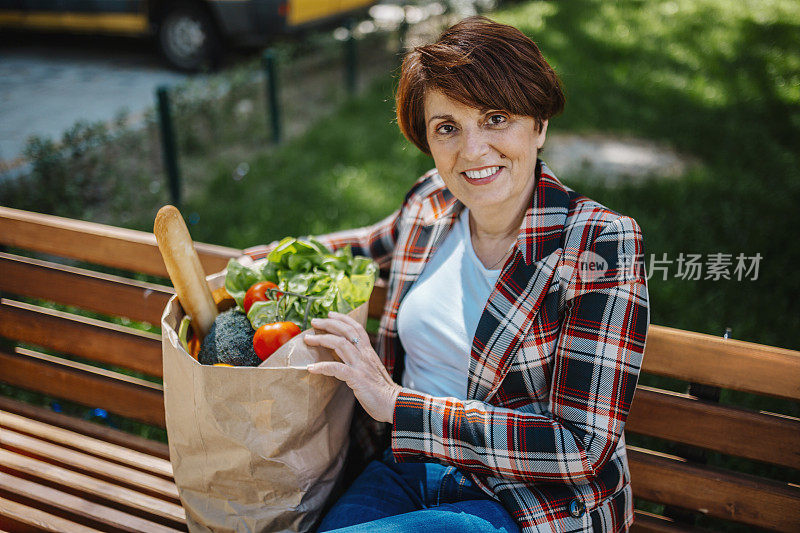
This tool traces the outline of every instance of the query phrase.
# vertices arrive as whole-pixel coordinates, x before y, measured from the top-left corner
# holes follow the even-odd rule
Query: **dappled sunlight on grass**
[[[725,124],[704,115],[707,109],[734,108],[724,122],[752,120],[765,113],[778,120],[775,127],[787,122],[792,113],[785,113],[782,118],[772,115],[772,92],[782,104],[797,105],[800,55],[798,24],[800,20],[800,3],[774,1],[736,3],[736,7],[723,0],[648,2],[609,2],[577,0],[571,2],[523,4],[497,13],[496,20],[516,25],[535,39],[563,79],[569,101],[564,117],[553,126],[642,133],[643,128],[650,137],[674,141],[681,149],[694,151],[699,147],[713,151],[715,143],[704,142]],[[673,117],[672,129],[659,128],[661,117],[668,113]],[[647,110],[655,105],[662,113],[652,114]]]
[[[391,79],[373,87],[366,95],[345,105],[332,116],[321,119],[304,135],[266,153],[251,163],[251,170],[242,181],[234,181],[229,172],[220,171],[212,184],[207,197],[199,198],[191,205],[200,215],[200,222],[192,228],[192,235],[199,240],[242,247],[273,241],[287,235],[315,234],[374,223],[397,208],[406,191],[420,174],[431,167],[430,158],[405,150],[406,143],[393,123],[392,106],[385,96],[391,93]]]
[[[516,23],[515,26],[530,36],[538,42],[538,31],[546,29],[549,33],[551,30],[546,23],[550,18],[558,14],[559,10],[559,4],[555,2],[523,2],[513,7],[504,9],[490,15],[491,19],[508,24],[513,17]]]

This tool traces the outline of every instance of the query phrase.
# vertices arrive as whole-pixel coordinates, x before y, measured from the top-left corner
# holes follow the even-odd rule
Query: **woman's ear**
[[[548,125],[549,121],[544,119],[537,141],[537,150],[541,150],[543,145],[545,141]]]

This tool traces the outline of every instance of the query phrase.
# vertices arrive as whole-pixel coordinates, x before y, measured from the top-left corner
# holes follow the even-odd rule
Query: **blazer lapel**
[[[524,217],[514,254],[506,263],[482,313],[472,344],[467,394],[468,398],[486,401],[495,393],[509,369],[515,355],[533,322],[551,283],[562,253],[561,239],[569,205],[569,194],[562,184],[553,176],[541,161],[541,173],[530,207]]]
[[[404,359],[396,326],[397,314],[400,304],[423,270],[426,264],[454,224],[463,206],[444,185],[440,177],[436,175],[431,178],[438,181],[438,189],[424,199],[414,217],[408,237],[403,239],[403,249],[396,252],[392,264],[393,274],[390,278],[394,286],[390,288],[390,294],[396,294],[393,298],[392,312],[385,315],[381,328],[381,332],[392,332],[391,334],[383,333],[379,341],[383,343],[384,363],[395,381],[400,383],[404,368]]]
[[[454,224],[463,208],[463,204],[453,196],[449,190],[443,186],[440,190],[422,200],[417,216],[417,223],[412,225],[412,232],[407,241],[407,245],[403,252],[403,267],[397,272],[399,285],[397,289],[399,296],[398,302],[402,301],[408,291],[420,275],[430,258],[444,239]]]

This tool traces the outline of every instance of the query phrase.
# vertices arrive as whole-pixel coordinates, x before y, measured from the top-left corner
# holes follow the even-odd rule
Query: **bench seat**
[[[1,526],[13,531],[106,531],[161,532],[186,531],[186,520],[172,476],[167,445],[6,398],[0,398],[0,520]]]
[[[701,531],[697,526],[718,518],[748,528],[793,532],[800,531],[800,369],[800,352],[653,325],[648,336],[642,377],[626,427],[632,483],[637,506],[635,532]],[[76,414],[100,407],[126,428],[144,434],[165,435],[159,321],[165,303],[173,294],[152,234],[0,207],[0,383],[15,398],[28,396],[43,406],[60,401]],[[0,393],[0,531],[186,531],[185,516],[172,478],[167,444],[10,398]],[[240,250],[201,244],[197,248],[207,274],[220,271]],[[379,283],[370,302],[370,317],[380,317],[385,299],[386,284]],[[744,395],[755,399],[739,406],[734,400]]]

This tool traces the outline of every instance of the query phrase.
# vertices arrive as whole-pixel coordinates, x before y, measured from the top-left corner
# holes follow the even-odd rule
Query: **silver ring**
[[[358,346],[358,344],[360,340],[358,337],[354,337],[350,339],[350,341],[354,346]]]

